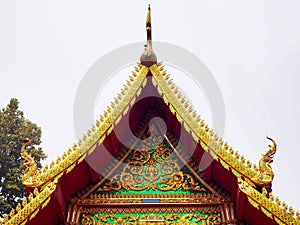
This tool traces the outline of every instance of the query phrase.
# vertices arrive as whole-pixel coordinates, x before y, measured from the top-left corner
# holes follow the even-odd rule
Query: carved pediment
[[[227,217],[233,215],[234,207],[227,192],[215,184],[209,184],[204,181],[205,171],[199,171],[194,161],[184,153],[182,144],[172,135],[163,135],[154,124],[142,137],[140,142],[136,143],[130,148],[124,148],[120,150],[123,156],[120,160],[113,160],[107,167],[104,174],[100,175],[100,179],[99,183],[86,189],[73,199],[72,204],[69,205],[69,213],[70,221],[75,221],[80,224],[154,224],[197,224],[222,224],[227,210]],[[149,130],[151,134],[156,134],[149,137]]]

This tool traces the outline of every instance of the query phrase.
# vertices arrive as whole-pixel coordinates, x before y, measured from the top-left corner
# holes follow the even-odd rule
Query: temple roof
[[[119,93],[91,128],[85,133],[81,139],[65,152],[54,162],[37,171],[30,171],[33,173],[26,173],[22,180],[29,193],[29,197],[24,199],[22,203],[8,215],[4,217],[4,225],[23,224],[33,220],[37,216],[42,217],[40,214],[53,210],[49,204],[60,205],[62,204],[55,202],[58,195],[67,196],[63,187],[74,181],[74,190],[68,192],[75,192],[83,187],[77,184],[75,173],[79,176],[82,174],[89,174],[94,184],[99,181],[97,177],[97,170],[103,169],[107,164],[102,160],[103,167],[95,169],[85,166],[85,161],[97,151],[102,151],[102,146],[114,139],[113,132],[115,128],[121,124],[123,119],[137,102],[139,98],[145,91],[149,89],[157,91],[164,103],[163,104],[184,128],[186,133],[190,135],[195,142],[200,147],[195,150],[200,152],[200,149],[210,154],[215,163],[209,170],[222,171],[224,178],[229,174],[237,186],[235,191],[237,196],[237,202],[254,208],[279,224],[300,224],[300,214],[295,212],[293,208],[288,206],[283,202],[273,196],[269,189],[273,178],[270,174],[265,174],[261,165],[256,165],[247,160],[231,147],[221,138],[204,122],[179,89],[165,69],[162,63],[158,63],[150,57],[151,64],[145,63],[146,59],[141,56],[141,63],[138,63],[128,80]],[[268,151],[261,159],[272,158],[276,150],[276,145],[273,141]],[[148,13],[146,26],[149,31],[149,25],[151,32],[150,11]],[[112,151],[111,155],[116,158],[120,157],[118,153]],[[219,174],[214,176],[222,182],[227,182],[222,180]],[[245,200],[239,200],[239,196],[246,196]],[[194,155],[199,158],[201,154],[196,152]],[[150,38],[148,33],[148,47]],[[64,215],[57,215],[58,219]],[[91,181],[82,181],[86,184]],[[241,215],[245,212],[240,212]]]
[[[119,94],[91,129],[71,148],[61,156],[57,158],[56,162],[46,166],[42,169],[37,171],[34,179],[29,179],[24,181],[24,185],[30,188],[34,188],[34,195],[29,196],[27,202],[17,207],[16,212],[9,215],[10,219],[6,218],[4,224],[19,224],[34,217],[35,212],[37,212],[47,205],[59,179],[69,173],[81,162],[96,149],[96,147],[103,143],[106,137],[112,132],[114,128],[133,104],[141,93],[147,82],[151,82],[161,95],[172,113],[175,114],[179,122],[184,124],[186,131],[201,145],[203,149],[211,154],[215,160],[221,163],[224,168],[232,173],[238,180],[239,189],[246,194],[252,205],[260,209],[268,216],[274,218],[279,224],[299,224],[299,212],[296,217],[292,208],[288,210],[288,206],[277,198],[272,196],[267,197],[267,193],[262,193],[258,191],[252,179],[258,174],[258,166],[248,161],[236,151],[235,151],[206,125],[204,121],[200,119],[196,112],[180,92],[178,88],[167,73],[162,64],[158,63],[149,67],[139,64]],[[153,75],[151,79],[146,79],[149,72]]]

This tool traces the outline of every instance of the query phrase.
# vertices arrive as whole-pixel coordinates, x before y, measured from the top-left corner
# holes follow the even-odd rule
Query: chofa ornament
[[[28,151],[27,152],[26,146],[30,145],[31,143],[32,142],[28,139],[24,139],[20,154],[21,156],[24,160],[23,164],[25,167],[24,175],[22,177],[22,183],[27,186],[28,186],[40,183],[39,182],[37,169],[37,165],[34,159]]]
[[[259,162],[259,170],[258,174],[251,180],[256,184],[254,185],[265,187],[270,185],[273,180],[274,176],[274,173],[271,166],[269,165],[273,162],[273,158],[276,152],[277,146],[274,140],[271,138],[267,136],[266,138],[272,142],[272,143],[268,145],[270,147],[269,148],[262,156]]]

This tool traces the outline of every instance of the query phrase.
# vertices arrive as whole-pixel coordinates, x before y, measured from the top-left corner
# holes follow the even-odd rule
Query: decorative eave
[[[22,179],[23,185],[30,188],[42,187],[53,181],[54,179],[58,179],[63,175],[69,173],[78,164],[85,159],[85,157],[93,152],[97,146],[101,144],[128,111],[141,93],[143,87],[146,85],[147,81],[146,76],[148,72],[149,68],[138,63],[138,65],[121,91],[103,114],[96,122],[78,142],[74,144],[72,148],[65,152],[49,165],[47,165],[33,174],[24,174],[23,178],[25,177],[28,179]]]
[[[261,193],[251,186],[246,182],[240,179],[238,180],[239,188],[240,190],[247,195],[248,200],[251,204],[252,205],[259,210],[263,211],[265,215],[275,220],[278,224],[282,225],[286,224],[291,225],[300,225],[300,213],[295,211],[292,207],[288,207],[286,203],[285,202],[281,202],[278,197],[275,198],[272,193],[269,193],[265,192]],[[266,196],[269,195],[269,197]]]
[[[247,160],[225,142],[215,133],[205,123],[181,93],[164,68],[161,63],[150,66],[150,70],[152,74],[152,81],[172,113],[176,116],[177,120],[184,125],[185,129],[189,132],[196,142],[200,144],[204,150],[210,153],[215,160],[222,164],[223,167],[233,173],[237,177],[239,188],[247,197],[252,206],[260,210],[267,216],[273,219],[279,224],[294,225],[300,225],[300,213],[295,211],[292,207],[288,207],[286,203],[280,201],[279,198],[276,198],[264,188],[262,188],[262,193],[256,189],[256,184],[257,174],[259,174],[259,167]],[[276,151],[276,145],[274,141],[267,137],[268,139],[272,140],[274,145],[269,145],[272,154],[274,154],[274,147]]]
[[[34,190],[34,191],[36,197],[34,199],[31,192],[27,198],[28,204],[22,203],[24,208],[22,210],[19,206],[11,211],[10,216],[6,215],[3,221],[3,225],[11,225],[24,224],[33,219],[40,209],[44,208],[48,204],[50,196],[56,188],[56,184],[63,175],[69,173],[81,162],[94,151],[97,146],[101,144],[128,111],[141,93],[143,87],[146,85],[147,81],[146,77],[149,70],[149,68],[138,63],[138,65],[133,72],[121,91],[103,114],[81,139],[70,148],[49,165],[47,165],[40,170],[28,172],[23,175],[22,182],[24,186]],[[32,166],[36,168],[35,165],[30,165]],[[38,194],[38,189],[41,192]]]
[[[221,163],[226,169],[233,173],[236,177],[245,179],[249,183],[254,186],[255,186],[251,179],[258,173],[258,167],[247,160],[231,147],[229,147],[228,143],[223,141],[223,139],[218,137],[218,135],[204,122],[179,90],[179,89],[167,73],[162,64],[150,66],[150,70],[153,75],[152,77],[152,81],[172,113],[176,116],[177,120],[184,125],[185,129],[189,132],[196,142],[200,144],[204,150],[210,153],[214,159]]]
[[[35,217],[35,215],[47,205],[51,199],[51,194],[55,191],[56,187],[56,182],[52,182],[45,186],[44,189],[39,191],[36,187],[33,192],[34,193],[30,193],[28,197],[23,199],[22,203],[23,204],[19,203],[16,208],[11,211],[9,215],[5,215],[3,221],[4,225],[12,225],[25,224],[29,221]],[[0,224],[2,224],[1,222],[0,220]]]

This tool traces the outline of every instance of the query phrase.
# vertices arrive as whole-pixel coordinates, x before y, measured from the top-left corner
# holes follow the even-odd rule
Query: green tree
[[[24,169],[22,165],[22,159],[20,155],[20,150],[22,146],[22,140],[28,137],[31,141],[31,145],[27,147],[29,153],[34,157],[39,168],[41,167],[40,159],[45,159],[46,157],[41,148],[36,146],[41,144],[41,128],[24,117],[23,112],[19,108],[19,101],[13,97],[7,106],[0,111],[0,215],[9,213],[11,209],[16,207],[18,200],[22,199],[26,194],[25,190],[21,182],[21,179]]]

